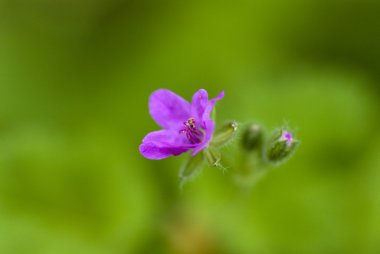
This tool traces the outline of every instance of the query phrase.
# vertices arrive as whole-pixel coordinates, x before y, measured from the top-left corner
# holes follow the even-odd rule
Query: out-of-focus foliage
[[[210,1],[34,0],[0,0],[0,254],[120,253],[380,253],[380,134],[379,130],[380,92],[380,2],[373,0]],[[217,118],[219,125],[228,120],[264,122],[268,131],[287,122],[298,129],[297,136],[301,142],[295,156],[285,164],[268,173],[253,189],[243,189],[238,187],[232,177],[235,169],[223,164],[228,169],[225,174],[214,168],[208,168],[194,181],[179,189],[178,170],[187,155],[160,161],[148,161],[139,154],[138,146],[145,134],[158,128],[148,114],[147,102],[150,92],[162,87],[170,89],[188,99],[198,88],[206,88],[212,96],[224,89],[227,96],[217,105]],[[233,153],[232,148],[223,150],[224,154]]]

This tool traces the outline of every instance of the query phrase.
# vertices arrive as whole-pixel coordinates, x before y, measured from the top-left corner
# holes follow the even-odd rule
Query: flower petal
[[[215,127],[215,122],[211,119],[210,115],[215,105],[215,102],[223,98],[224,96],[224,91],[222,91],[219,95],[209,101],[208,102],[206,106],[202,115],[202,127],[205,131],[205,136],[202,142],[195,148],[191,154],[191,155],[195,155],[201,150],[208,146],[208,145],[212,138]]]
[[[206,121],[210,119],[210,115],[215,105],[215,102],[222,99],[224,96],[224,91],[221,92],[221,93],[214,98],[212,99],[208,102],[206,107],[202,116],[202,120],[205,125],[205,121]]]
[[[139,148],[141,154],[145,157],[149,159],[159,160],[167,157],[171,155],[178,155],[183,153],[195,147],[195,145],[186,143],[187,141],[178,131],[174,130],[161,130],[149,133],[143,140]]]
[[[205,126],[205,136],[202,142],[195,147],[191,154],[193,156],[203,149],[208,146],[209,142],[210,142],[214,131],[215,125],[214,121],[210,119],[204,122]]]
[[[191,109],[191,116],[194,117],[197,123],[201,123],[203,114],[205,110],[208,103],[208,94],[206,90],[202,89],[200,89],[194,94],[192,98]]]
[[[174,93],[168,90],[164,89],[160,89],[152,93],[149,100],[149,111],[152,117],[160,127],[167,129],[178,129],[183,123],[185,121],[190,118],[190,103],[181,97]]]

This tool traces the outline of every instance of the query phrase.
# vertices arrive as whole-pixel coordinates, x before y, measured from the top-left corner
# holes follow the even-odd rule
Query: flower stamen
[[[199,143],[202,141],[203,137],[203,132],[200,131],[196,126],[195,119],[192,117],[183,123],[185,126],[185,128],[181,130],[180,129],[180,133],[185,133],[188,140],[193,144]]]

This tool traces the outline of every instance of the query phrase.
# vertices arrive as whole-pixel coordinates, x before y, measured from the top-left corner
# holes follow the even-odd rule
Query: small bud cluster
[[[253,123],[247,125],[243,130],[240,146],[240,162],[237,168],[237,172],[236,179],[238,183],[244,186],[251,186],[258,182],[268,171],[268,166],[276,166],[287,160],[294,152],[298,144],[292,133],[285,128],[280,129],[275,131],[270,138],[267,138],[263,129],[259,124]]]
[[[269,140],[265,141],[264,136],[264,132],[260,125],[255,124],[248,125],[243,134],[242,143],[242,147],[245,151],[249,152],[257,150],[261,152],[264,151],[264,155],[263,160],[268,163],[277,164],[289,158],[294,151],[298,144],[292,133],[284,128],[275,131],[272,136]]]
[[[248,184],[251,185],[256,182],[267,172],[266,168],[269,166],[275,166],[280,164],[290,158],[299,143],[294,137],[293,133],[286,128],[281,128],[277,130],[267,139],[264,129],[257,123],[248,124],[242,128],[241,132],[238,136],[238,124],[233,121],[223,125],[217,129],[209,146],[196,156],[190,157],[180,172],[180,176],[182,183],[191,179],[207,164],[212,167],[217,167],[224,169],[221,164],[222,154],[220,150],[237,137],[240,137],[240,154],[235,155],[240,159],[233,161],[231,166],[237,174],[240,183]]]

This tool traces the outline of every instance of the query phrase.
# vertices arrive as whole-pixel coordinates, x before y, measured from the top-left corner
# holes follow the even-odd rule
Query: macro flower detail
[[[207,91],[203,89],[198,90],[192,97],[191,103],[171,91],[164,89],[160,89],[152,93],[149,99],[149,110],[150,114],[155,121],[163,129],[149,133],[145,136],[139,148],[141,154],[145,157],[149,159],[157,160],[166,158],[172,155],[176,156],[193,149],[191,155],[193,156],[208,146],[212,138],[215,127],[215,122],[211,119],[210,115],[214,107],[216,102],[224,97],[223,91],[213,99],[209,100]]]

